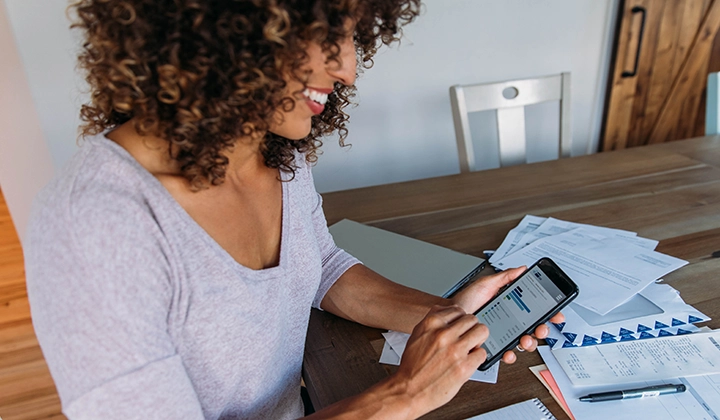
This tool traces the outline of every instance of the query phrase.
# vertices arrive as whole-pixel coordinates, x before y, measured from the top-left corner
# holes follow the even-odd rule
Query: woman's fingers
[[[560,311],[559,313],[552,317],[549,321],[553,323],[557,324],[561,323],[565,321],[565,317],[564,316]]]
[[[472,313],[495,296],[500,288],[506,285],[518,277],[526,268],[523,266],[480,278],[469,286],[459,292],[451,299],[453,303],[461,307],[468,313]]]
[[[445,330],[439,333],[441,335],[441,339],[445,340],[445,344],[449,344],[456,341],[460,347],[464,352],[468,353],[482,344],[487,338],[489,334],[489,330],[487,326],[479,323],[478,319],[474,315],[464,314],[454,319],[445,326]]]
[[[456,306],[450,306],[446,307],[440,306],[434,306],[428,313],[428,314],[423,321],[431,328],[440,328],[449,324],[466,314],[464,310]]]
[[[537,340],[530,336],[526,335],[522,337],[521,337],[519,346],[525,351],[531,352],[536,350],[537,346]]]
[[[480,281],[485,282],[488,286],[493,287],[498,290],[504,286],[508,284],[517,278],[521,274],[526,270],[526,266],[519,267],[510,269],[491,275],[479,280]]]
[[[549,327],[545,324],[542,324],[536,328],[534,332],[534,336],[539,339],[543,339],[547,337],[548,336],[550,331]]]
[[[468,320],[468,324],[471,324],[469,328],[464,332],[460,339],[460,341],[464,343],[469,352],[478,347],[485,342],[489,335],[489,330],[487,326],[478,322],[477,318],[473,316],[470,317],[473,318]]]
[[[526,335],[521,337],[520,342],[518,345],[519,349],[524,352],[526,351],[531,352],[535,351],[537,348],[537,340],[531,336]],[[514,363],[517,359],[517,356],[513,350],[509,350],[503,354],[502,361],[508,364]]]
[[[464,352],[468,353],[480,345],[487,339],[489,332],[487,326],[480,324],[478,319],[473,315],[467,314],[460,308],[455,306],[447,307],[442,307],[436,306],[431,309],[428,314],[416,327],[414,333],[423,334],[437,334],[439,343],[442,347],[449,346],[456,342]]]
[[[485,356],[485,351],[480,352],[479,346],[486,340],[489,334],[489,329],[484,324],[480,324],[476,316],[465,313],[463,309],[457,306],[443,307],[437,305],[428,314],[423,323],[426,329],[441,329],[445,330],[438,333],[446,345],[456,341],[460,346],[462,352],[466,351],[481,363]],[[524,351],[532,352],[536,350],[538,344],[537,339],[544,339],[549,335],[550,329],[545,323],[535,329],[532,335],[522,336],[518,346]],[[513,350],[504,353],[502,360],[506,363],[514,363],[518,357]],[[560,313],[551,318],[551,322],[564,322],[564,316]],[[521,272],[522,268],[516,269]]]

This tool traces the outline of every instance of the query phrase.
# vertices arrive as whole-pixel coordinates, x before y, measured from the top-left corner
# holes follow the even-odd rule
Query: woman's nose
[[[354,42],[351,36],[349,37],[340,44],[340,50],[336,59],[329,59],[326,67],[328,74],[339,82],[347,86],[353,85],[355,83],[357,67],[357,61]]]

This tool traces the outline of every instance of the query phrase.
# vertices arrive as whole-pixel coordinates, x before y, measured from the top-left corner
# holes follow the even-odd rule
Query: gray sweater
[[[64,413],[71,419],[175,419],[296,418],[304,414],[299,389],[304,344],[311,305],[317,308],[330,286],[358,260],[336,247],[327,229],[319,195],[314,188],[311,172],[302,155],[295,156],[299,167],[294,180],[283,183],[282,234],[279,266],[256,271],[238,264],[177,203],[159,181],[137,163],[122,147],[100,135],[89,138],[67,168],[40,193],[34,206],[25,249],[27,280],[34,327],[61,398]]]

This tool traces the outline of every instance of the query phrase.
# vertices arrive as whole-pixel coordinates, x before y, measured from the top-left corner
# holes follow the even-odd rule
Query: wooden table
[[[324,194],[324,210],[329,224],[347,218],[477,256],[484,250],[497,248],[507,233],[527,214],[634,231],[644,237],[660,240],[657,251],[687,260],[690,264],[666,276],[665,281],[679,291],[684,300],[712,318],[708,326],[720,329],[720,258],[711,257],[712,252],[720,251],[720,136],[694,139],[534,164]],[[366,327],[314,310],[310,320],[304,367],[304,378],[315,407],[320,408],[364,390],[394,372],[395,368],[377,363],[383,342],[379,330]],[[501,366],[497,385],[468,382],[450,403],[428,414],[425,418],[458,419],[472,416],[538,396],[559,419],[568,418],[527,367],[543,363],[537,353],[521,354],[514,365]]]

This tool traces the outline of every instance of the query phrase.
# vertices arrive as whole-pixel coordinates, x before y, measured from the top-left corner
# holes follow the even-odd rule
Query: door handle
[[[621,77],[625,78],[629,77],[633,77],[637,75],[637,73],[642,44],[643,36],[645,27],[646,19],[647,12],[645,8],[640,6],[636,6],[631,9],[632,14],[634,15],[641,12],[641,24],[639,32],[638,43],[636,53],[634,66],[632,71],[623,71]]]

